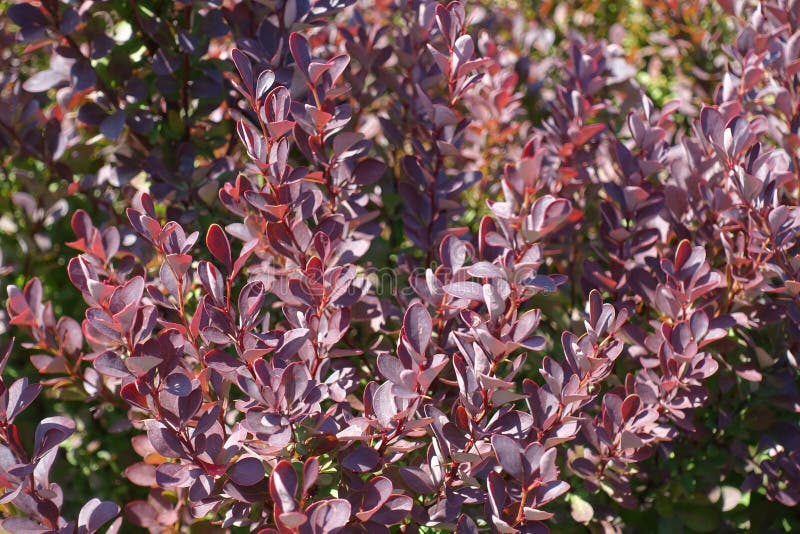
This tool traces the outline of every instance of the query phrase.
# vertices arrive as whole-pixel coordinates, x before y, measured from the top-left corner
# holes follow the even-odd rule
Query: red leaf
[[[206,238],[206,242],[209,249],[213,256],[219,261],[223,263],[228,273],[232,272],[233,266],[230,245],[224,230],[218,224],[212,224],[209,228]]]

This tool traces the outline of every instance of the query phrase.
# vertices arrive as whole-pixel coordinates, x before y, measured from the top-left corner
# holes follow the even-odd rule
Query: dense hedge
[[[0,517],[9,532],[212,532],[224,530],[313,534],[344,532],[786,532],[800,530],[800,398],[797,355],[800,348],[800,5],[797,1],[462,2],[319,0],[72,1],[0,2],[0,279],[8,294],[0,335]]]

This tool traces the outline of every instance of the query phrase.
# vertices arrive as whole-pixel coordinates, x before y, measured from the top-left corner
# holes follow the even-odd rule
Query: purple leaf
[[[457,282],[445,285],[443,288],[446,293],[454,297],[472,300],[483,301],[483,292],[482,287],[479,283],[465,281],[463,282]]]
[[[176,372],[171,374],[166,378],[165,385],[165,390],[178,397],[184,397],[188,395],[192,392],[192,383],[190,379],[181,372]]]
[[[297,474],[289,461],[283,459],[275,467],[269,478],[269,491],[272,499],[282,512],[287,512],[294,511],[296,507],[295,497],[297,492],[298,484]]]
[[[5,418],[8,423],[12,423],[16,416],[31,404],[40,393],[42,388],[40,384],[29,384],[26,376],[18,379],[8,388]]]
[[[125,121],[125,111],[119,110],[107,117],[100,123],[99,130],[105,137],[112,141],[117,141],[122,134]]]
[[[106,376],[118,378],[124,378],[130,376],[130,372],[121,358],[115,353],[111,351],[105,351],[93,360],[93,367],[100,373]]]
[[[328,534],[334,532],[343,527],[350,521],[351,505],[347,500],[341,499],[326,499],[314,503],[306,509],[312,534]]]
[[[235,463],[228,473],[229,478],[237,484],[244,486],[252,486],[260,482],[265,477],[265,472],[263,464],[259,459],[252,457],[247,457],[239,460]]]
[[[73,88],[77,91],[82,91],[93,87],[97,80],[96,72],[89,62],[85,60],[79,60],[73,64],[70,70],[70,77]],[[112,138],[113,140],[117,138]]]
[[[359,446],[342,459],[341,466],[356,473],[365,473],[372,472],[380,462],[380,455],[375,449],[365,446]]]
[[[500,434],[496,434],[491,439],[492,445],[498,460],[504,471],[518,481],[523,482],[525,477],[525,473],[520,452],[520,445],[512,439],[506,436]]]
[[[146,420],[145,424],[147,431],[147,435],[152,446],[159,454],[168,458],[178,458],[182,456],[183,452],[183,448],[174,432],[159,422],[152,420]]]
[[[36,428],[35,437],[35,448],[34,457],[40,458],[50,450],[58,445],[68,438],[75,431],[75,424],[71,419],[61,416],[55,416],[43,419]]]
[[[251,99],[255,96],[254,87],[254,78],[250,59],[242,52],[234,47],[231,53],[231,57],[241,77],[243,86]]]
[[[102,501],[97,498],[91,498],[82,508],[79,514],[78,523],[78,534],[92,534],[98,530],[106,523],[118,515],[120,511],[120,507],[115,503],[108,501]]]
[[[290,49],[293,59],[303,75],[308,79],[309,73],[309,68],[311,61],[308,43],[305,37],[301,34],[295,32],[290,35],[289,42]]]
[[[403,322],[403,333],[406,339],[414,350],[420,354],[424,354],[430,341],[432,330],[432,320],[430,315],[425,306],[419,303],[414,303],[408,309],[405,314]]]
[[[316,483],[320,472],[320,465],[318,459],[315,457],[311,457],[305,461],[303,469],[303,485],[302,489],[303,495],[307,495],[311,489]]]

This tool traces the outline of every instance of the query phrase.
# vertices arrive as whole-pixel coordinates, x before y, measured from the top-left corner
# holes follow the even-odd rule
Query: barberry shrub
[[[622,25],[609,26],[607,40],[569,30],[565,15],[603,27],[599,10],[575,1],[551,8],[430,1],[110,2],[44,0],[7,5],[0,23],[4,45],[0,122],[6,228],[20,220],[17,246],[7,248],[7,332],[13,336],[0,355],[0,512],[9,532],[248,531],[264,533],[642,531],[656,529],[787,531],[800,528],[800,432],[797,352],[800,348],[800,3],[788,1],[698,3],[682,13],[674,3],[647,1],[661,30],[645,50],[631,45]],[[660,85],[652,80],[654,51],[677,55],[675,81]],[[67,260],[60,268],[35,259],[36,249]],[[86,467],[101,466],[120,480],[101,482]],[[688,53],[714,55],[693,65]],[[63,271],[76,291],[57,285]],[[69,239],[58,221],[70,218]]]

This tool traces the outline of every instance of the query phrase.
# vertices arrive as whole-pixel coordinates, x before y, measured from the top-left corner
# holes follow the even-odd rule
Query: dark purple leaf
[[[101,133],[107,138],[112,141],[118,140],[122,133],[125,122],[125,111],[119,110],[113,114],[105,118],[100,124],[99,128]]]
[[[228,472],[230,479],[237,484],[244,486],[251,486],[256,484],[263,480],[265,473],[263,464],[259,459],[252,457],[248,457],[238,460]]]
[[[289,44],[291,53],[294,60],[301,72],[305,77],[309,77],[309,66],[311,62],[307,39],[302,35],[295,32],[290,35]]]
[[[73,88],[77,91],[81,91],[93,87],[97,80],[97,76],[94,69],[88,61],[84,60],[80,60],[73,64],[70,71],[70,77]],[[113,140],[117,138],[112,138]]]
[[[116,504],[109,501],[102,501],[97,498],[91,498],[82,508],[79,514],[78,523],[78,534],[92,534],[98,530],[106,523],[110,521],[120,513],[120,507]]]
[[[7,394],[7,404],[5,418],[9,423],[13,422],[16,416],[32,403],[40,393],[42,388],[40,384],[29,384],[28,379],[24,377],[16,380],[8,389]]]
[[[380,455],[375,449],[365,446],[359,446],[342,459],[341,466],[356,473],[365,473],[372,472],[380,462]]]
[[[192,392],[192,382],[187,376],[180,372],[171,373],[166,379],[165,384],[165,390],[178,397],[184,397],[188,395]]]
[[[242,79],[243,87],[251,98],[255,96],[254,77],[250,60],[244,53],[237,49],[233,49],[231,53],[231,57]]]
[[[39,458],[45,455],[51,449],[57,446],[71,435],[75,429],[75,424],[71,419],[61,416],[55,416],[43,419],[36,428],[35,437],[35,443],[36,443],[34,456]]]

